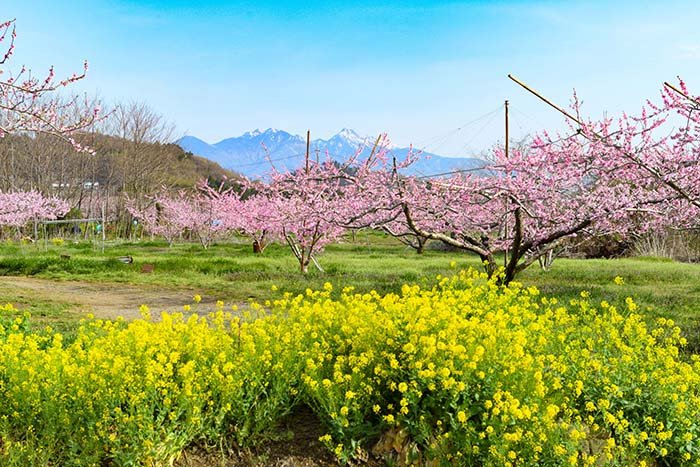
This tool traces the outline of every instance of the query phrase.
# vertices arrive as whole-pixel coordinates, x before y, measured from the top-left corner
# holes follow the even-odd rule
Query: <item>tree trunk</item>
[[[545,254],[538,257],[538,261],[540,266],[543,271],[550,271],[551,267],[554,260],[554,251],[549,249]]]
[[[491,253],[487,255],[480,255],[480,258],[483,264],[484,269],[486,273],[489,278],[493,277],[497,270],[497,265]]]
[[[417,239],[416,253],[420,255],[424,253],[425,246],[428,240],[422,237],[418,236]]]

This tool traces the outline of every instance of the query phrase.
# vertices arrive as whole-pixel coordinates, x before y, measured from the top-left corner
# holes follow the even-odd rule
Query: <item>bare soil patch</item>
[[[120,316],[126,319],[140,318],[139,307],[143,304],[148,305],[152,312],[156,314],[162,311],[182,311],[183,305],[192,304],[194,291],[150,286],[140,286],[117,283],[98,283],[79,281],[57,281],[30,277],[4,276],[0,279],[0,296],[14,297],[27,302],[42,301],[64,306],[70,311],[82,314],[92,313],[98,319],[113,319]],[[198,313],[207,313],[215,307],[214,302],[208,303],[204,301],[191,308]]]
[[[253,467],[327,467],[339,465],[332,454],[319,442],[318,438],[324,434],[320,422],[313,412],[307,407],[303,406],[296,409],[285,421],[279,429],[279,434],[276,440],[270,441],[258,447],[242,452],[232,452],[225,454],[218,452],[210,452],[197,448],[191,448],[185,451],[175,464],[176,467],[238,466]],[[373,467],[378,464],[368,463],[366,467]]]

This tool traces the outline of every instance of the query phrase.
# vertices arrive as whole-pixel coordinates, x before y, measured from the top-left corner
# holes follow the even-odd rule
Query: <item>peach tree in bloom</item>
[[[492,163],[485,168],[485,174],[457,174],[449,178],[430,180],[396,176],[393,186],[394,203],[399,206],[403,216],[399,218],[404,230],[412,231],[416,236],[440,241],[449,246],[476,254],[481,258],[488,273],[493,275],[499,268],[498,258],[504,256],[504,282],[510,282],[516,275],[566,238],[625,229],[629,225],[627,219],[638,204],[632,185],[620,181],[605,159],[600,159],[588,150],[584,141],[570,139],[561,145],[543,144],[538,140],[526,151],[514,151],[507,159],[502,149],[495,149]]]
[[[321,270],[314,256],[321,252],[327,244],[337,240],[345,232],[342,213],[347,200],[343,195],[343,176],[340,168],[330,161],[320,164],[312,164],[308,169],[285,173],[273,172],[270,182],[263,187],[261,195],[266,197],[268,228],[279,233],[297,259],[302,273],[306,274],[311,263]]]
[[[410,230],[418,237],[437,240],[453,247],[478,254],[490,275],[496,273],[500,257],[504,257],[503,283],[510,282],[521,271],[566,239],[600,234],[617,233],[628,236],[655,229],[697,227],[700,204],[700,100],[689,95],[682,81],[679,89],[665,88],[660,105],[650,102],[635,116],[624,114],[618,119],[586,120],[581,117],[579,102],[574,98],[573,110],[578,117],[570,135],[550,135],[545,132],[534,138],[530,146],[511,152],[507,158],[502,147],[494,149],[490,164],[479,174],[456,174],[448,178],[427,180],[400,176],[395,169],[393,183],[381,186],[369,186],[367,200],[378,199],[386,207],[400,207],[404,217],[391,218],[390,229],[399,234]]]
[[[239,219],[238,224],[238,233],[250,238],[253,243],[253,250],[257,253],[263,253],[266,248],[272,243],[278,241],[283,240],[284,236],[283,222],[284,218],[284,212],[278,209],[280,200],[276,195],[264,189],[264,192],[255,194],[245,199],[233,200],[231,204],[239,208],[238,213]]]
[[[30,223],[34,221],[49,220],[53,220],[63,216],[68,212],[70,208],[67,202],[55,197],[47,197],[36,191],[30,191],[28,192],[0,192],[0,226],[5,226],[12,227],[18,230]]]
[[[157,235],[162,237],[167,241],[170,247],[185,232],[187,220],[179,214],[184,210],[189,210],[190,206],[187,200],[182,200],[164,193],[152,197],[140,202],[132,199],[128,199],[126,205],[127,211],[143,226],[144,230],[152,235]]]
[[[195,192],[182,191],[175,193],[169,193],[165,190],[147,199],[145,203],[140,203],[135,200],[128,200],[126,207],[130,214],[141,223],[146,231],[154,235],[162,236],[171,245],[179,238],[185,234],[189,234],[197,238],[203,248],[207,249],[215,240],[233,232],[238,226],[240,209],[238,196],[229,190],[225,191],[213,189],[202,183],[197,188]]]

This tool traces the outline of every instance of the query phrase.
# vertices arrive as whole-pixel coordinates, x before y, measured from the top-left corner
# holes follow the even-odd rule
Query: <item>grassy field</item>
[[[305,277],[299,274],[296,260],[285,246],[272,245],[261,255],[253,255],[251,245],[243,242],[218,244],[205,251],[195,244],[183,244],[169,248],[164,242],[108,243],[103,254],[96,244],[67,242],[62,245],[25,245],[6,243],[0,245],[0,276],[28,276],[59,281],[82,281],[109,284],[129,284],[151,289],[182,291],[201,294],[207,303],[222,299],[228,303],[241,304],[251,299],[261,301],[281,292],[270,292],[273,285],[281,291],[302,292],[307,288],[318,289],[326,281],[339,285],[354,285],[358,291],[376,290],[380,293],[397,291],[403,283],[433,284],[438,274],[451,274],[455,269],[449,264],[454,261],[457,268],[479,267],[478,258],[458,252],[447,252],[429,248],[422,256],[389,238],[374,234],[358,234],[357,239],[329,246],[319,260],[325,272],[312,271]],[[700,347],[700,265],[679,263],[653,258],[631,258],[633,259],[557,260],[551,270],[546,272],[532,266],[517,279],[525,284],[537,286],[546,294],[567,302],[586,290],[594,301],[606,300],[615,305],[631,295],[650,319],[661,316],[674,319],[681,327],[689,341],[689,350],[698,351]],[[73,312],[82,308],[79,293],[69,304],[64,300],[55,300],[0,290],[0,302],[12,302],[54,328],[67,329],[82,315]],[[143,264],[154,264],[154,273],[146,274],[141,272]],[[121,256],[133,256],[134,264],[124,264],[117,260]],[[624,278],[624,285],[614,284],[616,275]]]
[[[362,234],[331,246],[318,259],[326,272],[313,270],[305,277],[298,272],[298,264],[286,247],[273,244],[261,255],[254,255],[250,244],[239,240],[215,245],[205,252],[196,244],[180,244],[170,248],[163,242],[109,242],[103,253],[99,245],[89,243],[50,244],[48,246],[0,243],[0,305],[9,301],[21,311],[32,314],[30,329],[39,332],[27,334],[38,343],[29,345],[33,352],[13,353],[17,339],[6,341],[4,368],[16,369],[14,378],[5,379],[24,385],[28,374],[24,365],[36,365],[38,369],[30,373],[38,378],[27,387],[38,388],[29,399],[29,392],[21,385],[5,391],[13,396],[6,399],[19,405],[17,423],[13,429],[3,426],[3,439],[26,439],[26,419],[40,406],[42,417],[33,426],[41,427],[35,446],[25,451],[0,450],[0,456],[13,452],[19,460],[14,463],[2,461],[3,465],[44,465],[39,447],[54,446],[52,439],[84,439],[80,430],[98,426],[90,414],[77,411],[76,407],[85,407],[83,385],[95,384],[94,391],[114,388],[108,397],[94,398],[87,390],[91,402],[98,401],[108,408],[95,411],[96,415],[115,413],[128,405],[134,411],[144,410],[144,417],[160,417],[161,411],[171,410],[171,398],[161,400],[163,384],[172,387],[168,394],[176,394],[180,387],[175,379],[151,375],[158,384],[133,391],[133,379],[124,378],[129,384],[117,390],[124,370],[104,374],[104,379],[94,384],[95,369],[112,371],[114,355],[120,355],[118,361],[130,361],[126,368],[141,376],[144,370],[137,367],[144,355],[152,355],[142,349],[147,341],[154,355],[164,346],[173,351],[166,355],[180,360],[180,355],[195,358],[200,362],[192,367],[200,369],[191,381],[203,381],[217,373],[207,366],[210,357],[216,368],[227,368],[219,361],[222,348],[231,352],[231,368],[241,370],[231,381],[248,381],[239,387],[246,389],[263,378],[261,375],[277,374],[260,365],[270,350],[287,364],[277,379],[267,381],[265,394],[273,394],[268,399],[257,399],[244,391],[239,394],[231,390],[224,399],[279,409],[274,416],[266,416],[265,435],[251,445],[236,444],[228,431],[224,436],[227,448],[211,449],[199,444],[199,435],[186,438],[185,434],[196,428],[201,411],[181,423],[166,424],[170,416],[136,426],[123,421],[115,437],[115,444],[105,453],[105,443],[111,442],[104,429],[94,430],[100,440],[92,448],[63,453],[63,448],[46,453],[75,457],[87,465],[89,459],[132,454],[150,457],[137,449],[144,445],[144,433],[152,433],[154,443],[170,448],[180,456],[177,466],[201,465],[337,465],[333,451],[336,441],[352,447],[353,440],[362,438],[367,448],[384,446],[380,433],[392,440],[386,417],[373,421],[375,432],[368,434],[366,420],[373,418],[375,399],[358,409],[352,432],[345,440],[346,426],[331,430],[339,412],[342,416],[349,394],[361,394],[362,381],[376,381],[375,368],[371,378],[343,380],[357,382],[357,386],[329,385],[326,393],[312,387],[327,387],[325,381],[335,377],[335,366],[330,366],[314,376],[315,385],[305,389],[301,367],[308,374],[308,361],[297,358],[317,344],[315,325],[329,332],[323,342],[352,342],[354,345],[330,349],[346,358],[346,352],[362,352],[362,336],[374,355],[398,355],[405,350],[402,343],[390,351],[383,348],[397,339],[384,339],[388,329],[398,329],[420,317],[425,323],[433,319],[441,326],[440,302],[426,297],[427,306],[406,307],[406,313],[394,316],[396,320],[375,331],[386,315],[368,313],[364,306],[332,307],[330,298],[336,297],[343,286],[353,285],[359,293],[375,290],[381,294],[399,291],[404,283],[416,283],[430,288],[438,275],[452,275],[459,269],[479,268],[478,258],[458,252],[441,251],[435,244],[421,256],[392,239],[376,234]],[[528,269],[517,279],[527,286],[537,286],[545,295],[557,297],[565,307],[585,290],[593,303],[605,300],[626,314],[625,298],[633,297],[648,321],[658,317],[672,318],[682,329],[689,342],[687,352],[700,353],[700,264],[684,264],[656,258],[615,259],[615,260],[556,260],[552,270]],[[267,339],[252,347],[249,360],[233,360],[241,345],[240,328],[237,347],[233,345],[236,334],[228,335],[224,346],[210,329],[189,328],[185,324],[172,331],[168,319],[151,323],[131,321],[128,333],[115,327],[110,351],[105,349],[103,337],[87,354],[84,349],[92,326],[113,326],[112,323],[93,322],[78,331],[78,321],[90,311],[99,316],[98,307],[103,301],[122,311],[127,318],[138,316],[139,303],[151,304],[153,310],[181,311],[184,304],[192,304],[192,311],[205,312],[218,300],[245,307],[249,300],[263,302],[284,292],[303,293],[307,288],[323,290],[325,281],[336,285],[328,296],[319,297],[319,306],[306,309],[310,315],[289,313],[289,316],[303,316],[303,327],[299,321],[280,321],[290,327],[270,328],[265,333],[250,333]],[[617,386],[637,381],[631,375],[647,364],[650,374],[662,362],[664,354],[642,349],[647,341],[634,335],[642,347],[618,346],[607,338],[619,333],[610,322],[623,326],[624,319],[596,319],[600,328],[594,336],[602,349],[596,356],[601,367],[617,378]],[[629,402],[630,420],[644,420],[641,414],[672,413],[657,401],[672,400],[679,385],[674,381],[690,381],[696,373],[682,373],[680,370],[691,359],[688,354],[680,357],[680,362],[668,371],[667,383],[644,386],[643,403],[629,398],[615,400],[616,407]],[[420,372],[407,376],[410,368],[421,368],[410,361],[398,361],[396,373],[376,388],[377,400],[386,402],[386,410],[396,408],[405,395],[389,386],[404,377],[409,382],[421,381]],[[446,328],[452,332],[455,341],[469,341],[462,332],[467,332],[473,324],[467,326],[455,303],[470,303],[488,309],[494,294],[488,288],[482,295],[468,295],[470,298],[447,302],[443,310],[455,312]],[[416,401],[416,413],[437,417],[438,420],[459,420],[470,405],[456,409],[443,401],[448,394],[435,395],[434,403],[426,404],[422,395],[434,393],[422,388]],[[494,368],[529,360],[516,357],[516,346],[495,341],[497,346],[485,351]],[[581,351],[567,347],[560,355],[556,339],[543,340],[556,346],[542,354],[556,354],[565,361],[571,358],[576,361],[565,366],[575,372],[592,362]],[[47,362],[72,361],[81,355],[91,355],[78,366],[86,370],[66,385],[61,365],[51,366]],[[207,402],[208,389],[192,396],[177,398],[182,405],[172,407],[172,414],[188,414],[188,405]],[[594,400],[605,388],[597,386],[607,379],[591,373],[582,385]],[[131,395],[153,391],[150,399],[160,404],[154,411],[149,405],[129,404]],[[498,323],[488,322],[484,314],[479,333],[486,336],[508,321],[499,316]],[[64,334],[59,340],[60,358],[53,359],[58,349],[44,345],[55,341],[55,336],[45,334],[44,325]],[[232,418],[231,426],[245,426],[246,417],[255,412],[249,406]],[[560,324],[568,322],[563,313],[550,320],[550,337],[561,332]],[[616,351],[629,349],[629,366],[605,363],[618,359]],[[9,307],[0,313],[0,325],[7,326],[16,313]],[[509,343],[524,330],[519,324],[510,324],[513,335],[498,334]],[[523,313],[519,301],[498,305],[509,313]],[[586,319],[585,306],[569,305],[570,314]],[[544,330],[528,328],[533,333],[525,342],[539,342]],[[517,388],[520,376],[501,381],[508,388]],[[163,439],[188,439],[174,447],[162,442]],[[326,359],[329,349],[319,349],[326,362],[340,362],[340,357]],[[120,449],[119,439],[138,439],[125,445],[136,449]],[[411,419],[413,406],[405,419],[406,427],[424,418]],[[208,342],[209,347],[192,351],[193,342]],[[534,392],[526,384],[520,398],[530,397]],[[133,256],[133,265],[118,261],[121,256]],[[153,264],[153,273],[142,273],[143,264]],[[572,334],[588,327],[571,323]],[[289,399],[293,386],[295,398],[300,387],[303,399]],[[488,384],[480,401],[492,397]],[[202,303],[192,304],[194,294],[202,295]],[[320,442],[331,435],[336,437],[331,445]],[[163,438],[164,430],[172,430],[173,436]],[[499,434],[488,442],[507,439]],[[426,337],[435,335],[434,330],[424,330]],[[104,423],[110,427],[116,426],[111,418]],[[21,354],[21,365],[11,359]],[[75,438],[65,438],[65,432],[75,433]],[[659,358],[652,366],[649,354]],[[82,447],[82,443],[66,442],[70,446]],[[356,305],[364,305],[364,297],[358,298]],[[8,405],[7,413],[15,413],[15,408]],[[608,436],[605,428],[598,442]],[[456,412],[451,414],[444,411],[451,406]],[[383,398],[396,393],[396,400]],[[481,383],[472,383],[474,388],[481,388]],[[269,320],[256,320],[261,326]],[[573,372],[569,377],[569,386],[574,378]],[[167,374],[182,376],[180,371]],[[344,337],[334,340],[341,331]],[[71,394],[69,388],[80,388]],[[392,368],[387,360],[382,365]],[[628,368],[618,375],[619,368]]]

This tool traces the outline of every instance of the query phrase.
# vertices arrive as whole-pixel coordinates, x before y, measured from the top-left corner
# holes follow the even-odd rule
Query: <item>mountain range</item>
[[[279,171],[292,170],[303,167],[306,149],[306,138],[280,130],[270,128],[264,131],[256,130],[247,132],[240,136],[225,139],[214,144],[210,144],[194,136],[185,136],[176,142],[184,150],[216,162],[223,167],[251,178],[264,178],[271,170],[271,163]],[[352,156],[362,147],[361,157],[369,157],[375,138],[359,136],[355,131],[345,128],[327,140],[315,139],[310,142],[310,155],[312,159],[325,160],[328,154],[335,161],[341,162]],[[458,170],[477,170],[485,164],[485,160],[468,157],[447,157],[420,151],[417,161],[402,171],[407,175],[428,176]],[[404,160],[409,153],[410,148],[390,147],[389,152],[399,160]]]

